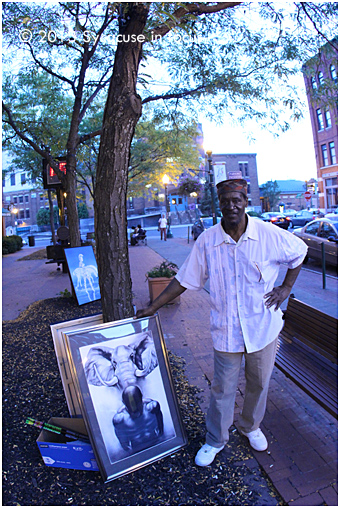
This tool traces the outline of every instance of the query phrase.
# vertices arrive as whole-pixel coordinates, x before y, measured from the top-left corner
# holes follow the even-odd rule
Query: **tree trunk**
[[[127,318],[133,316],[132,291],[128,252],[126,201],[130,147],[135,128],[142,111],[141,99],[136,92],[137,74],[143,43],[131,37],[143,34],[150,6],[145,3],[126,3],[125,8],[125,17],[121,24],[120,33],[126,42],[118,42],[113,71],[103,121],[103,126],[99,151],[94,205],[95,209],[95,225],[98,269],[104,322]]]

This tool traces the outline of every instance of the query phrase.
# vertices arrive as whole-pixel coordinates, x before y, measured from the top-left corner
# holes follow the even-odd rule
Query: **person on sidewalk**
[[[159,228],[161,235],[161,240],[162,240],[164,236],[164,240],[166,241],[166,234],[167,220],[165,214],[162,214],[162,216],[159,220],[158,222],[159,224]]]
[[[269,382],[274,365],[278,335],[283,325],[282,313],[279,307],[289,295],[301,268],[307,249],[304,242],[289,232],[246,214],[247,198],[247,183],[240,174],[237,179],[228,179],[216,185],[220,207],[223,217],[221,222],[202,233],[198,238],[190,254],[169,286],[145,309],[137,310],[136,318],[149,316],[187,289],[198,290],[204,287],[206,280],[210,277],[211,329],[214,351],[214,377],[211,388],[211,398],[206,420],[206,442],[196,455],[195,461],[198,466],[206,466],[212,463],[217,453],[223,449],[229,438],[229,428],[233,422],[235,400],[242,357],[245,356],[245,371],[246,385],[243,409],[238,421],[238,426],[241,433],[248,438],[251,446],[258,451],[266,451],[268,443],[260,428],[265,412]],[[281,285],[274,287],[281,263],[287,265],[288,269]]]

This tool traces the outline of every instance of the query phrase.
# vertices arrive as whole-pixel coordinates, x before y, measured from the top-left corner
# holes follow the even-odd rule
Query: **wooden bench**
[[[337,418],[338,413],[337,406],[338,382],[338,320],[296,299],[291,295],[289,299],[287,308],[284,314],[284,326],[279,336],[278,349],[275,364],[283,372],[333,416]]]

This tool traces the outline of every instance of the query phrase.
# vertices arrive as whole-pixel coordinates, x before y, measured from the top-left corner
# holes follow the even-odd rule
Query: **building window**
[[[245,176],[249,176],[248,173],[248,163],[245,163],[244,166],[245,172]]]
[[[20,210],[19,213],[19,219],[24,219],[25,217],[25,210]]]
[[[247,194],[250,195],[251,193],[250,189],[250,185],[248,182],[247,189]]]
[[[326,201],[327,212],[337,207],[338,205],[338,189],[337,178],[335,177],[333,178],[329,178],[325,179]]]
[[[313,76],[311,79],[312,88],[315,89],[317,89],[317,83],[315,78]]]
[[[323,73],[320,71],[318,74],[318,76],[319,84],[322,85],[324,84],[324,80]]]
[[[322,157],[323,166],[327,166],[329,165],[327,149],[327,145],[323,144],[325,145],[321,145]]]
[[[319,131],[324,130],[324,124],[323,117],[321,109],[317,109],[316,112],[317,116],[318,128]]]
[[[21,184],[25,184],[26,182],[26,173],[22,173],[21,176]]]
[[[13,199],[13,203],[16,204],[18,203],[18,199],[17,196],[14,196]]]
[[[25,195],[25,203],[29,203],[29,196],[27,195]]]
[[[329,145],[330,154],[331,160],[331,164],[336,164],[336,157],[335,144],[334,142],[330,142]]]
[[[15,173],[13,173],[12,175],[11,173],[10,180],[10,184],[11,186],[15,186]]]
[[[330,128],[332,125],[330,111],[328,110],[326,111],[325,112],[325,118],[326,128]]]
[[[22,203],[23,205],[24,199],[23,195],[20,195],[19,198],[19,202],[21,205]]]
[[[337,79],[337,73],[336,68],[333,64],[331,65],[330,66],[330,73],[332,80],[336,82],[336,84],[338,80]]]
[[[26,209],[25,213],[26,211],[26,218],[29,219],[30,217],[30,210],[28,209]]]

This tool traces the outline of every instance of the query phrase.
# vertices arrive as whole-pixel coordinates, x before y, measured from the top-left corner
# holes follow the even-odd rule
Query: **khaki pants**
[[[252,353],[225,353],[214,350],[214,377],[211,388],[211,398],[206,421],[207,430],[206,441],[211,446],[220,447],[225,445],[229,439],[229,428],[233,424],[235,400],[240,368],[243,354],[245,358],[245,371],[246,385],[243,409],[238,421],[240,429],[246,433],[256,430],[260,425],[264,417],[270,378],[273,370],[277,346],[277,338],[262,350]]]

